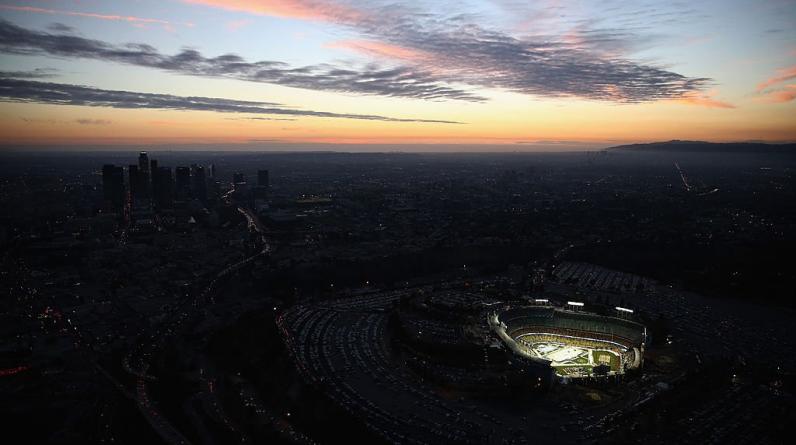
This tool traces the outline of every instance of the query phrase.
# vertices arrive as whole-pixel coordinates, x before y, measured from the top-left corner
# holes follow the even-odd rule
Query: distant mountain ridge
[[[718,143],[699,141],[670,140],[672,141],[624,145],[612,147],[605,149],[611,151],[615,150],[638,151],[673,152],[716,153],[789,153],[796,154],[796,143],[778,144],[773,144],[757,142],[746,142]]]

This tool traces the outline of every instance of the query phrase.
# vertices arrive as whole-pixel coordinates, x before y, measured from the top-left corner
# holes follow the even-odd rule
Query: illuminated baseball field
[[[558,309],[548,307],[510,307],[491,315],[490,324],[497,335],[515,354],[534,360],[540,360],[548,364],[559,377],[574,378],[605,375],[617,375],[639,367],[643,358],[644,326],[629,320],[586,313]]]

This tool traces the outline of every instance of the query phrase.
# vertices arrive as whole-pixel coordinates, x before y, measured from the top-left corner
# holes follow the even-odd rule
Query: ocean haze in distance
[[[254,141],[246,143],[213,143],[199,144],[195,143],[121,144],[59,144],[21,145],[10,144],[0,145],[0,152],[93,152],[97,151],[126,152],[141,150],[160,152],[211,152],[226,153],[245,152],[302,153],[323,152],[356,153],[508,153],[541,153],[594,152],[608,150],[615,152],[662,152],[681,153],[685,152],[706,153],[737,153],[760,154],[767,153],[796,154],[796,142],[775,144],[756,141],[745,141],[721,143],[676,140],[644,143],[604,143],[569,141],[552,141],[520,142],[513,144],[344,144],[322,143],[293,143],[276,141]]]

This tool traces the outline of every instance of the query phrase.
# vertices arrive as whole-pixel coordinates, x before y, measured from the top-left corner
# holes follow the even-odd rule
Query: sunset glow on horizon
[[[5,146],[152,145],[194,144],[253,145],[265,149],[288,149],[295,145],[483,145],[487,150],[587,149],[627,143],[677,139],[682,140],[796,142],[796,0],[712,0],[698,3],[486,0],[401,2],[374,0],[259,0],[3,1],[0,9],[0,143]]]

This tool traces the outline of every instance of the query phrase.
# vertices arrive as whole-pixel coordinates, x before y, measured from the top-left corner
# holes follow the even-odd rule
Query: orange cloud
[[[173,23],[166,20],[132,16],[110,15],[82,12],[57,10],[26,6],[0,5],[0,9],[7,10],[36,13],[58,15],[62,15],[92,18],[104,20],[129,22],[137,25],[146,24],[159,24],[169,26]],[[180,23],[185,26],[194,26],[191,22]]]
[[[796,78],[796,65],[788,68],[777,70],[777,74],[773,77],[772,77],[761,83],[757,87],[757,91],[761,92],[767,88],[777,84],[783,82]]]
[[[325,46],[329,48],[339,48],[351,50],[369,55],[391,59],[398,59],[414,61],[428,60],[433,57],[426,52],[381,42],[365,40],[342,40],[329,43]]]
[[[344,6],[335,4],[327,0],[182,0],[187,3],[199,4],[234,11],[285,18],[302,19],[329,22],[357,23],[363,17],[361,12]]]
[[[737,108],[733,104],[715,99],[712,92],[708,92],[704,94],[696,93],[687,94],[680,98],[674,100],[674,102],[691,105],[701,106],[711,108],[717,108],[730,109]]]
[[[796,97],[796,84],[789,84],[784,87],[784,89],[780,89],[768,92],[761,96],[761,100],[765,102],[772,103],[783,103],[793,101]]]

